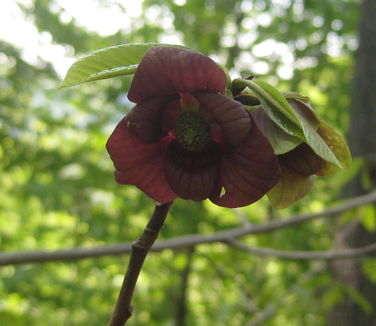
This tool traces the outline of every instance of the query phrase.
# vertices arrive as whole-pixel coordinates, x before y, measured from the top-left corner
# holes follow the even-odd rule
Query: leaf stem
[[[157,238],[160,231],[163,225],[172,202],[168,203],[156,205],[153,213],[142,234],[132,245],[131,257],[127,268],[123,282],[114,311],[108,326],[123,326],[132,315],[132,309],[131,302],[136,284],[144,261],[150,249]]]

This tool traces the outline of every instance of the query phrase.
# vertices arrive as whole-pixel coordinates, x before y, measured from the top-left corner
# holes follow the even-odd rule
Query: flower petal
[[[160,97],[155,97],[149,98],[133,107],[127,115],[127,126],[132,129],[139,139],[147,143],[153,143],[159,141],[163,135],[162,130],[161,111],[165,106],[168,98],[164,96]]]
[[[285,166],[291,170],[304,176],[309,176],[315,174],[322,168],[324,164],[324,160],[317,155],[307,144],[303,143],[298,146],[292,150],[284,154],[278,156],[280,164]]]
[[[195,94],[195,96],[201,105],[201,110],[206,113],[220,126],[225,142],[232,145],[236,145],[246,137],[251,128],[251,118],[248,112],[242,104],[232,99],[220,94],[212,93],[207,93],[203,94]]]
[[[225,193],[221,197],[221,189],[216,189],[216,193],[209,198],[215,204],[226,207],[239,207],[248,205],[258,200],[277,183],[279,176],[279,168],[277,159],[270,144],[257,127],[254,122],[252,128],[246,139],[239,144],[231,151],[225,154],[221,162],[220,169],[220,177]]]
[[[272,205],[276,208],[283,208],[287,207],[291,205],[305,196],[312,188],[314,181],[314,176],[305,176],[293,170],[281,165],[281,177],[279,181],[276,186],[271,189],[267,194],[268,198]]]
[[[168,145],[165,169],[166,173],[166,177],[171,187],[179,197],[184,199],[201,200],[208,198],[213,192],[213,190],[218,178],[218,165],[220,153],[219,146],[213,142],[205,151],[198,153],[185,150],[176,142],[172,142]]]
[[[128,98],[133,102],[137,103],[148,97],[162,95],[169,95],[181,92],[190,92],[202,90],[206,90],[223,93],[226,85],[226,74],[217,66],[215,62],[205,55],[190,50],[164,46],[158,46],[148,50],[142,60],[135,74],[129,91]]]
[[[165,178],[164,167],[164,163],[165,145],[163,141],[153,144],[147,144],[143,142],[134,134],[132,129],[127,126],[127,118],[124,118],[117,126],[107,142],[106,146],[112,160],[116,169],[115,174],[116,181],[121,184],[128,184],[136,186],[153,199],[160,202],[169,202],[178,197],[171,189]]]
[[[163,119],[162,128],[163,132],[166,134],[175,128],[176,124],[176,122],[182,110],[180,104],[179,98],[175,98],[170,100],[169,101],[162,113],[162,121]]]

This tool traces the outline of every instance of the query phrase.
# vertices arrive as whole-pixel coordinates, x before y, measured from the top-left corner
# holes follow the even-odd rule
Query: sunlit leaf
[[[150,48],[160,45],[180,47],[182,46],[175,45],[152,43],[133,43],[131,44],[124,44],[101,49],[93,52],[88,55],[83,57],[75,62],[69,69],[65,78],[62,83],[61,88],[69,87],[92,81],[111,78],[121,76],[134,74],[137,68],[139,63],[147,50]]]
[[[361,213],[360,211],[361,221],[362,225],[370,232],[375,232],[376,230],[376,208],[373,206],[375,205],[368,205],[361,207]]]

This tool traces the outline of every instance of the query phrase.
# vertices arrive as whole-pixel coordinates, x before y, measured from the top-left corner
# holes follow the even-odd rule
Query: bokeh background
[[[364,58],[376,57],[376,32],[371,34],[376,13],[374,0],[340,0],[164,0],[0,0],[0,249],[3,254],[27,250],[52,250],[94,246],[133,241],[142,231],[153,208],[153,202],[134,187],[115,185],[112,165],[104,146],[115,125],[132,106],[126,98],[130,77],[100,81],[69,89],[57,89],[70,65],[80,56],[103,47],[132,42],[161,42],[185,45],[208,55],[227,68],[233,78],[251,73],[284,91],[296,91],[309,96],[319,114],[349,138],[354,156],[353,167],[335,176],[318,179],[311,193],[289,209],[273,210],[265,197],[251,206],[236,210],[217,207],[208,202],[176,201],[161,234],[162,239],[194,234],[210,234],[244,225],[265,223],[304,212],[318,212],[336,204],[341,200],[371,191],[375,182],[375,140],[376,80],[375,65],[363,65]],[[134,299],[135,313],[128,325],[169,326],[201,325],[264,326],[368,326],[376,324],[376,259],[364,258],[333,262],[290,260],[251,255],[223,243],[212,243],[179,250],[166,250],[150,254],[144,266]],[[43,325],[106,325],[113,308],[128,260],[127,254],[71,261],[0,266],[0,326]],[[375,242],[376,217],[374,205],[366,205],[346,212],[335,219],[322,218],[273,232],[246,237],[241,240],[253,246],[289,250],[320,251]],[[371,33],[364,47],[359,47],[359,32]],[[358,94],[367,89],[369,96]],[[348,271],[346,278],[339,271]],[[357,48],[362,55],[355,56]]]

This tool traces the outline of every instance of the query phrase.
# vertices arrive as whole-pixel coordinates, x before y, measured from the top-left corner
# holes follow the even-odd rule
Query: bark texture
[[[356,56],[356,65],[353,86],[351,109],[350,142],[351,151],[354,157],[363,157],[365,161],[362,173],[366,173],[370,181],[367,187],[361,180],[360,175],[351,182],[345,190],[345,196],[355,196],[363,194],[375,188],[376,182],[376,161],[375,157],[376,149],[376,0],[362,0],[361,5],[361,13],[359,31],[359,46]],[[367,312],[351,299],[347,298],[331,310],[328,316],[328,326],[376,326],[376,285],[362,271],[360,259],[339,260],[331,265],[335,280],[341,283],[352,287],[364,297],[372,307],[372,311]],[[342,249],[362,246],[376,242],[376,233],[367,231],[355,218],[354,222],[339,231],[336,236],[336,247]]]

